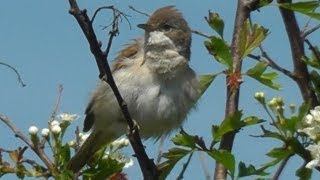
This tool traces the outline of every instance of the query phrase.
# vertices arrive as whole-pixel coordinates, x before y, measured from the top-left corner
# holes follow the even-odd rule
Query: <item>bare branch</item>
[[[142,11],[138,10],[132,6],[130,4],[129,8],[134,11],[145,16],[150,17],[150,15],[149,14]]]
[[[178,180],[182,180],[185,172],[187,168],[190,163],[191,159],[193,155],[193,153],[192,151],[188,157],[187,161],[184,163],[181,171],[176,179]]]
[[[278,180],[280,176],[283,171],[284,168],[287,164],[289,160],[292,156],[292,155],[287,157],[283,160],[282,161],[273,177],[272,176],[272,180]]]
[[[311,79],[308,70],[307,66],[303,59],[305,56],[303,39],[300,34],[301,32],[296,19],[294,12],[290,10],[283,8],[280,5],[279,9],[282,16],[283,22],[285,26],[290,45],[291,49],[292,59],[294,68],[293,73],[295,77],[295,81],[299,87],[302,96],[304,101],[307,102],[311,101],[311,106],[313,107],[319,105],[319,103],[312,87]],[[292,3],[292,1],[290,0],[278,0],[278,3]]]
[[[320,24],[317,25],[310,29],[302,32],[301,35],[302,39],[304,39],[309,35],[316,31],[320,28]]]
[[[54,105],[53,108],[49,122],[49,123],[55,119],[57,114],[57,112],[59,108],[60,103],[63,90],[63,85],[59,84],[61,85],[58,85],[58,92],[56,100]]]
[[[6,66],[7,67],[13,71],[14,71],[17,76],[18,80],[18,81],[22,87],[25,87],[26,85],[23,81],[20,74],[17,70],[17,69],[10,65],[6,63],[2,62],[0,62],[0,65]]]
[[[80,10],[76,1],[77,0],[69,0],[70,8],[70,13],[74,16],[82,30],[90,46],[91,51],[94,56],[100,73],[99,77],[109,85],[113,91],[116,98],[126,120],[130,130],[128,137],[137,158],[144,177],[144,179],[158,179],[159,173],[156,166],[153,161],[148,157],[146,153],[139,134],[139,130],[133,121],[130,115],[128,110],[127,105],[121,96],[119,91],[114,81],[107,59],[109,51],[111,47],[112,41],[114,37],[118,33],[117,21],[113,24],[111,29],[107,47],[104,53],[101,49],[101,45],[98,41],[90,20],[85,10]]]
[[[204,33],[197,30],[191,30],[191,32],[197,35],[204,37],[208,39],[210,39],[210,36]]]

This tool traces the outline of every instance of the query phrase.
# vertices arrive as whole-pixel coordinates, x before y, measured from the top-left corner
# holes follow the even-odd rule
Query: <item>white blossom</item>
[[[265,97],[264,92],[256,92],[255,94],[255,98],[258,99],[263,99]]]
[[[55,134],[59,134],[61,131],[61,127],[58,125],[53,126],[51,127],[51,131]]]
[[[28,130],[30,135],[36,135],[38,132],[38,128],[35,126],[30,126],[29,129],[30,130]]]
[[[306,148],[309,152],[310,150],[311,155],[313,159],[313,160],[310,161],[306,166],[306,168],[311,168],[309,169],[316,167],[316,166],[320,166],[320,143],[319,143],[315,145],[313,144],[314,145],[310,145]]]
[[[108,152],[102,157],[105,158],[110,158],[116,160],[120,163],[124,163],[124,165],[125,163],[124,168],[128,168],[132,166],[133,164],[133,159],[128,157],[127,156],[123,154],[118,151],[116,151],[112,153]]]
[[[112,142],[111,145],[116,148],[125,147],[123,146],[128,146],[129,144],[129,140],[126,138],[121,138],[119,139],[118,139]]]
[[[312,115],[314,120],[318,122],[320,122],[320,106],[315,107],[313,110],[310,110],[311,115]]]
[[[42,137],[47,137],[48,136],[50,131],[49,130],[48,128],[43,128],[41,132]]]
[[[52,120],[54,121],[51,121],[50,125],[51,127],[56,126],[61,124],[56,120]]]
[[[68,146],[71,147],[75,147],[76,143],[75,140],[72,140],[68,142]]]
[[[57,116],[63,121],[67,121],[70,122],[79,118],[80,117],[76,114],[66,113],[62,113]]]

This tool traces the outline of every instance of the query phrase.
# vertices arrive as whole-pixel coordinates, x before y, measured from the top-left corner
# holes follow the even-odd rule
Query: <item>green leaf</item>
[[[243,25],[240,32],[240,50],[241,58],[243,58],[247,56],[249,54],[262,43],[262,42],[266,37],[268,34],[268,30],[266,29],[262,26],[256,24],[255,23],[251,29],[249,20],[247,20]]]
[[[311,179],[312,171],[312,169],[306,168],[304,164],[296,171],[296,176],[299,177],[300,180],[307,180]]]
[[[119,162],[118,160],[110,158],[104,158],[106,159],[102,159],[98,162],[97,167],[93,167],[83,171],[83,175],[84,179],[108,179],[106,178],[117,172],[121,172],[122,168],[124,167],[125,163]]]
[[[232,113],[225,118],[219,126],[213,126],[212,129],[212,133],[214,141],[220,141],[223,135],[227,133],[232,131],[237,130],[244,127],[257,124],[264,122],[264,121],[254,116],[247,117],[242,120],[241,121],[242,113],[241,111],[237,111],[237,112]]]
[[[70,146],[67,144],[66,144],[60,148],[58,153],[59,157],[59,162],[58,164],[60,165],[67,166],[68,162],[69,163],[71,154],[70,150]]]
[[[244,123],[243,126],[247,126],[254,125],[265,122],[266,121],[258,118],[259,117],[254,116],[250,116],[245,118],[241,121]]]
[[[314,12],[319,6],[319,1],[300,1],[302,2],[290,3],[284,3],[278,4],[278,6],[294,11],[304,14],[312,18],[314,18],[320,20],[320,13],[316,13]]]
[[[230,173],[231,177],[234,177],[235,163],[235,159],[234,157],[229,151],[225,150],[219,150],[213,149],[209,151],[206,153],[218,162],[222,164]]]
[[[242,127],[243,125],[244,124],[240,121],[242,116],[242,112],[241,111],[237,111],[237,112],[232,113],[227,116],[226,119],[224,119],[216,131],[215,130],[214,139],[216,141],[220,141],[223,135],[227,133],[238,129]]]
[[[203,94],[214,80],[218,74],[206,74],[208,75],[203,75],[199,76],[200,86],[199,91],[200,97]]]
[[[252,165],[246,166],[245,163],[244,163],[240,161],[239,165],[238,166],[239,171],[238,176],[238,177],[242,177],[254,175],[265,176],[269,174],[270,173],[268,173],[263,170],[267,169],[265,168],[266,167],[257,169]]]
[[[274,72],[266,73],[264,73],[267,68],[268,64],[267,62],[263,61],[258,63],[254,66],[254,67],[248,70],[247,70],[246,74],[250,77],[255,79],[256,80],[269,87],[274,89],[279,90],[280,88],[280,84],[276,83],[275,83],[272,81],[278,78],[278,74]]]
[[[287,157],[291,155],[293,153],[292,150],[285,148],[273,148],[271,151],[266,154],[267,156],[277,159],[282,160]]]
[[[177,162],[184,157],[190,153],[194,151],[190,150],[188,150],[180,148],[177,148],[176,147],[169,149],[169,152],[165,153],[161,156],[169,160],[162,162],[164,163],[159,164],[158,167],[161,173],[159,179],[166,179],[167,176],[171,171]]]
[[[283,139],[282,135],[277,132],[275,132],[267,130],[262,126],[261,127],[261,128],[263,132],[263,134],[256,137],[272,138],[277,139],[283,141],[284,137]]]
[[[196,147],[196,137],[194,136],[192,136],[186,133],[182,133],[178,134],[170,140],[176,145],[182,146],[186,147],[189,147],[193,149]]]
[[[206,20],[210,27],[214,30],[222,37],[223,37],[224,26],[224,22],[223,19],[221,19],[218,13],[213,13],[209,11],[209,13],[208,17],[205,17]]]
[[[228,69],[232,69],[232,63],[233,65],[231,52],[228,44],[221,38],[214,36],[212,36],[210,41],[205,41],[204,44],[207,49],[211,55],[213,55],[218,62],[228,67]]]

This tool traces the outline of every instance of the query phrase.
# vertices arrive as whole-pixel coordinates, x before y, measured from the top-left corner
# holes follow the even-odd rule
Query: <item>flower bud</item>
[[[42,137],[48,137],[49,133],[50,132],[48,128],[43,128],[41,132]]]
[[[30,135],[36,135],[38,132],[38,128],[35,126],[30,126],[29,129],[30,130],[28,130]]]

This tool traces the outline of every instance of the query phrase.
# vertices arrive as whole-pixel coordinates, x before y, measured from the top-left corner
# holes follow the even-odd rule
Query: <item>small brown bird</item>
[[[145,33],[144,38],[137,39],[122,50],[116,58],[113,65],[113,77],[122,96],[126,102],[130,113],[132,117],[138,124],[140,128],[140,133],[143,138],[158,138],[181,126],[188,113],[195,104],[199,96],[199,82],[195,73],[189,66],[191,39],[191,31],[186,21],[183,17],[181,13],[176,10],[174,6],[169,6],[158,9],[154,12],[146,24],[139,24],[138,27],[144,29]],[[104,82],[100,82],[94,92],[85,112],[86,116],[84,122],[83,132],[91,130],[91,134],[71,160],[68,167],[74,172],[78,172],[87,162],[92,155],[105,144],[113,140],[126,133],[127,125],[119,106],[109,85]]]

